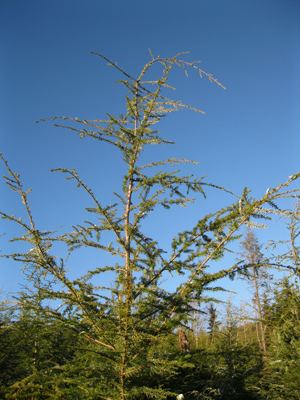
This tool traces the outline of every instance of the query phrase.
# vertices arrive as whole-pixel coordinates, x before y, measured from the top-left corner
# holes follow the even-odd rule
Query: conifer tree
[[[221,322],[217,320],[217,310],[211,302],[208,308],[208,330],[210,338],[213,344],[214,342],[214,333],[218,331],[220,323]]]
[[[259,387],[259,393],[263,395],[263,398],[270,399],[299,399],[300,395],[299,375],[300,365],[300,357],[299,353],[300,339],[300,292],[299,285],[291,282],[286,277],[278,283],[274,293],[273,300],[269,308],[269,313],[268,326],[270,331],[269,342],[269,353],[265,372],[257,386]]]
[[[240,245],[241,251],[239,254],[239,261],[246,263],[249,267],[244,274],[240,275],[248,280],[249,284],[254,288],[254,299],[255,311],[257,314],[259,321],[258,325],[259,329],[258,335],[258,339],[265,357],[267,354],[267,343],[265,334],[265,330],[263,318],[263,307],[262,300],[264,292],[270,281],[270,276],[268,275],[267,268],[265,265],[265,259],[261,251],[262,246],[259,242],[257,237],[252,230],[248,227],[244,238]]]
[[[196,301],[222,277],[235,273],[240,267],[235,265],[217,272],[209,270],[209,263],[218,261],[223,257],[232,242],[240,238],[239,229],[254,218],[267,218],[278,211],[273,203],[281,198],[295,196],[296,192],[288,189],[289,184],[300,176],[296,173],[293,178],[269,191],[260,199],[251,198],[247,189],[232,204],[199,219],[187,230],[177,233],[171,244],[171,254],[162,249],[157,240],[144,233],[142,223],[159,206],[168,209],[177,205],[185,206],[194,200],[190,195],[205,194],[204,189],[209,184],[202,178],[182,175],[177,167],[182,163],[196,163],[185,159],[170,159],[144,164],[140,155],[151,145],[168,144],[154,126],[171,112],[186,108],[197,111],[197,109],[166,97],[169,75],[173,67],[191,68],[208,77],[210,81],[222,86],[216,79],[199,68],[197,63],[185,61],[180,54],[172,58],[154,58],[143,68],[139,77],[133,78],[114,63],[99,54],[123,75],[121,82],[129,92],[126,98],[126,112],[118,117],[110,115],[104,120],[91,120],[63,117],[52,117],[58,126],[69,129],[81,138],[93,139],[101,144],[109,144],[117,150],[125,163],[122,188],[115,192],[116,202],[105,206],[81,178],[75,169],[55,168],[87,193],[94,206],[85,208],[90,216],[89,220],[58,236],[52,231],[45,232],[38,229],[31,212],[28,201],[29,190],[23,188],[18,174],[14,173],[3,157],[8,173],[5,179],[10,188],[21,196],[27,215],[27,220],[13,216],[1,211],[2,217],[15,223],[25,231],[24,235],[13,240],[24,240],[31,250],[5,255],[29,267],[49,285],[40,285],[39,295],[49,304],[46,309],[34,299],[25,303],[41,315],[46,315],[60,325],[71,329],[81,337],[76,360],[47,370],[48,380],[47,393],[34,394],[39,400],[48,395],[58,399],[96,399],[125,400],[150,398],[163,400],[167,395],[178,394],[175,387],[172,392],[163,385],[183,362],[163,357],[159,350],[167,336],[188,319],[191,304]],[[102,265],[73,280],[68,277],[66,261],[53,254],[52,245],[56,240],[65,243],[70,253],[79,248],[90,247],[118,257],[118,262],[111,265]],[[171,292],[161,286],[162,276],[180,274],[185,276],[186,280]],[[93,278],[112,271],[115,277],[114,285],[105,287],[94,284]],[[161,77],[149,83],[147,72],[154,64],[162,67]],[[107,231],[115,237],[111,244],[105,240]],[[40,366],[39,376],[45,376],[45,367]]]
[[[253,346],[245,345],[238,340],[238,325],[239,317],[238,312],[231,299],[229,298],[227,302],[223,316],[223,322],[216,337],[216,346],[213,354],[214,360],[212,373],[214,385],[222,395],[221,399],[252,399],[251,392],[246,390],[246,381],[249,377],[251,369],[249,366],[250,357],[253,358]]]

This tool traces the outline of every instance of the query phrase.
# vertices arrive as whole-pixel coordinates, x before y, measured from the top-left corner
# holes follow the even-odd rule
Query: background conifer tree
[[[221,323],[218,319],[217,312],[217,310],[211,302],[208,308],[208,331],[210,336],[210,340],[214,343],[214,340],[215,332],[217,332]]]
[[[299,351],[300,341],[300,293],[298,285],[289,281],[286,277],[276,285],[272,302],[269,307],[269,317],[267,322],[270,333],[268,338],[269,344],[269,353],[266,366],[266,372],[261,379],[257,386],[260,388],[259,392],[267,399],[275,398],[282,399],[297,399],[300,395],[299,375],[300,361]]]
[[[241,251],[239,254],[239,261],[244,263],[249,266],[241,276],[247,279],[248,283],[253,289],[254,301],[253,301],[256,314],[259,320],[258,322],[257,329],[258,339],[261,345],[261,348],[265,356],[267,355],[267,345],[263,314],[263,301],[264,295],[270,284],[271,277],[268,273],[266,265],[266,260],[261,250],[262,246],[259,242],[257,237],[253,231],[248,227],[243,240],[241,241],[240,246]]]

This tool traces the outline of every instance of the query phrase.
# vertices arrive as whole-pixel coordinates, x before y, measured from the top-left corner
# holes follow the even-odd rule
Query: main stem
[[[125,295],[125,314],[126,312],[124,328],[124,344],[120,378],[121,378],[122,392],[122,400],[125,400],[126,394],[126,387],[125,380],[128,339],[129,318],[131,310],[131,276],[131,252],[130,248],[131,244],[130,219],[130,210],[132,197],[134,165],[135,165],[139,151],[139,146],[136,141],[137,137],[138,117],[138,99],[139,81],[136,82],[134,127],[134,136],[135,140],[131,146],[135,146],[135,150],[130,161],[127,194],[127,199],[126,203],[124,227],[125,233],[125,279],[124,283]],[[120,324],[120,329],[122,329],[122,324]]]

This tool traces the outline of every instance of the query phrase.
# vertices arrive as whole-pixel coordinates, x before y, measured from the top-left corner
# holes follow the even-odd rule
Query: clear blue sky
[[[223,186],[239,194],[246,185],[252,190],[255,197],[262,196],[268,187],[275,187],[300,169],[300,2],[296,0],[227,0],[145,1],[63,0],[39,1],[7,0],[0,3],[1,64],[0,89],[0,150],[15,171],[19,172],[25,188],[33,188],[30,198],[33,214],[40,229],[55,229],[62,225],[65,230],[85,219],[84,207],[88,206],[85,195],[57,173],[51,173],[49,169],[59,167],[76,168],[104,205],[113,202],[112,191],[116,190],[121,180],[123,165],[114,149],[105,145],[96,146],[94,141],[82,141],[67,131],[54,128],[50,122],[35,124],[41,117],[66,116],[90,119],[105,118],[106,112],[117,115],[124,110],[124,91],[115,81],[122,78],[116,71],[90,52],[100,52],[117,63],[135,77],[150,58],[148,48],[156,55],[171,57],[179,52],[190,51],[187,60],[202,60],[201,68],[218,79],[228,90],[223,89],[192,73],[188,79],[181,73],[176,72],[171,83],[177,87],[176,97],[206,112],[204,116],[187,111],[171,116],[161,124],[161,135],[176,142],[174,146],[157,149],[150,155],[157,158],[182,157],[199,161],[200,165],[193,172],[197,176],[207,175],[207,181]],[[162,224],[160,219],[147,222],[146,228],[153,232],[159,223],[160,238],[164,244],[180,230],[191,227],[194,221],[234,200],[215,191],[209,191],[208,200],[201,200],[188,210],[168,215]],[[4,290],[17,290],[23,278],[19,266],[5,260],[0,261],[1,284]],[[8,191],[2,181],[0,196],[0,208],[9,214],[22,215],[21,200]],[[17,231],[2,221],[0,232],[6,234],[0,238],[2,253],[15,250],[17,246],[7,245],[7,239]],[[78,257],[70,267],[75,275],[84,269],[83,258]],[[278,228],[261,235],[263,241],[279,235]],[[102,261],[91,256],[90,267]],[[2,165],[1,176],[5,173]]]

